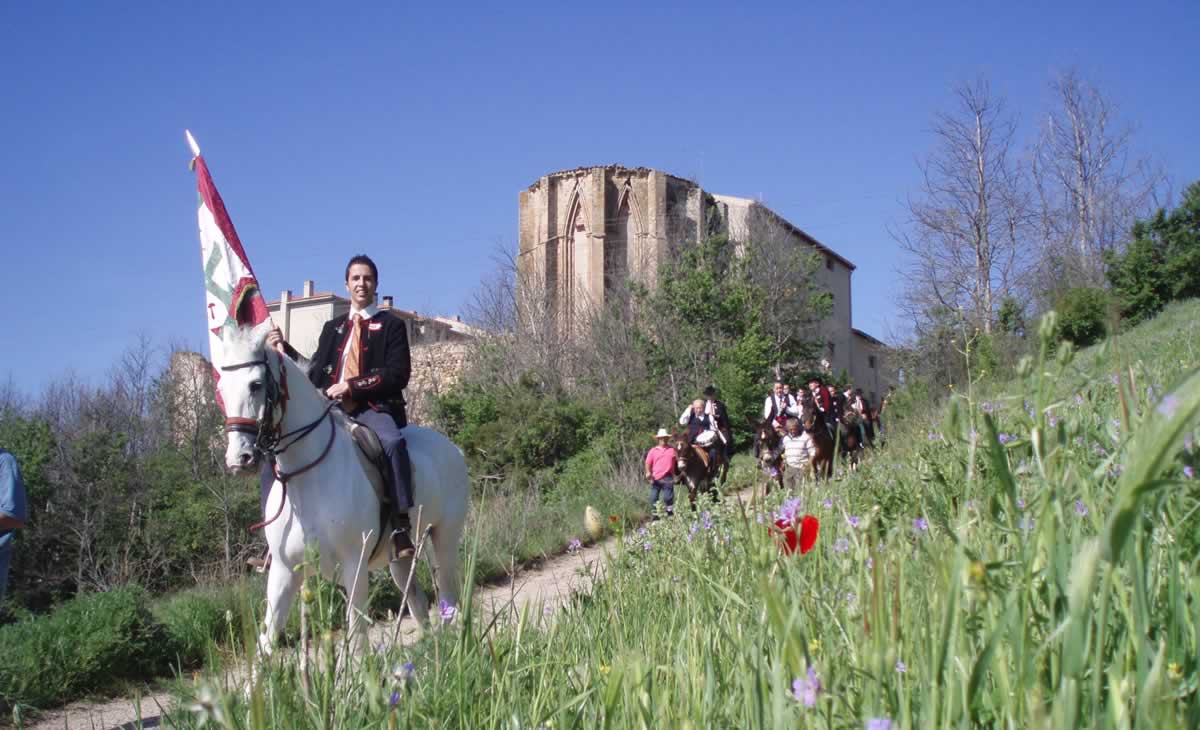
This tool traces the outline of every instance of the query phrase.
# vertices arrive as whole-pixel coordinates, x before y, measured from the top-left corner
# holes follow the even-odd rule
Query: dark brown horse
[[[847,409],[838,423],[837,434],[839,450],[844,462],[852,470],[856,470],[859,462],[859,457],[863,447],[860,426],[860,417],[857,412]]]
[[[802,429],[809,434],[813,442],[814,452],[811,461],[814,474],[817,481],[827,480],[832,477],[836,446],[823,420],[817,418],[815,412],[810,412],[805,418],[801,424]]]
[[[770,420],[764,420],[758,423],[749,418],[755,429],[755,448],[756,458],[762,471],[768,476],[764,496],[769,495],[772,481],[782,489],[784,465],[782,451],[779,447],[781,439],[773,424]]]
[[[715,449],[715,458],[711,460],[708,451],[703,447],[689,443],[686,434],[677,433],[672,436],[671,443],[676,452],[676,470],[687,485],[689,501],[692,510],[696,511],[696,499],[700,493],[707,491],[715,502],[720,502],[720,493],[717,487],[716,478],[720,471],[720,482],[724,483],[729,465],[724,461],[721,448]]]

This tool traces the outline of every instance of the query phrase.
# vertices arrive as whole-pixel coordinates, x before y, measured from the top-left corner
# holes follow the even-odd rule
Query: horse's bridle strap
[[[239,432],[253,434],[257,434],[259,429],[259,424],[258,420],[252,418],[238,417],[227,417],[225,420],[225,429],[226,433]]]

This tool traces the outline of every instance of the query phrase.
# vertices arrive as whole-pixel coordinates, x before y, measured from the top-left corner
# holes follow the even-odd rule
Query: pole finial
[[[199,157],[201,153],[198,144],[190,131],[185,129],[185,134],[189,145],[192,151],[194,157]]]

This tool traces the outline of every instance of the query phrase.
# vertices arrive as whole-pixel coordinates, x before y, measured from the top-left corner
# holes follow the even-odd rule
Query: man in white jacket
[[[773,386],[773,391],[764,402],[763,413],[763,419],[772,422],[778,432],[783,433],[786,419],[790,416],[798,417],[800,413],[795,400],[792,396],[784,391],[784,384],[776,381]]]

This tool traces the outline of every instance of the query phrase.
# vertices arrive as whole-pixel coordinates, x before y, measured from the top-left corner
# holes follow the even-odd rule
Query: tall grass
[[[1022,364],[1012,383],[996,390],[975,381],[935,419],[892,431],[889,450],[875,456],[856,474],[793,496],[822,522],[817,549],[806,555],[782,555],[767,528],[781,502],[745,507],[732,499],[708,514],[687,514],[623,535],[602,583],[552,614],[529,608],[511,624],[484,625],[467,601],[462,616],[416,645],[339,664],[331,651],[305,675],[289,660],[265,664],[248,696],[212,677],[185,698],[174,720],[183,726],[264,727],[597,727],[1186,728],[1199,727],[1200,588],[1194,430],[1200,410],[1200,373],[1188,328],[1200,309],[1194,302],[1174,307],[1148,326],[1085,353],[1051,352],[1046,337],[1039,357]],[[317,643],[333,641],[317,621]]]

